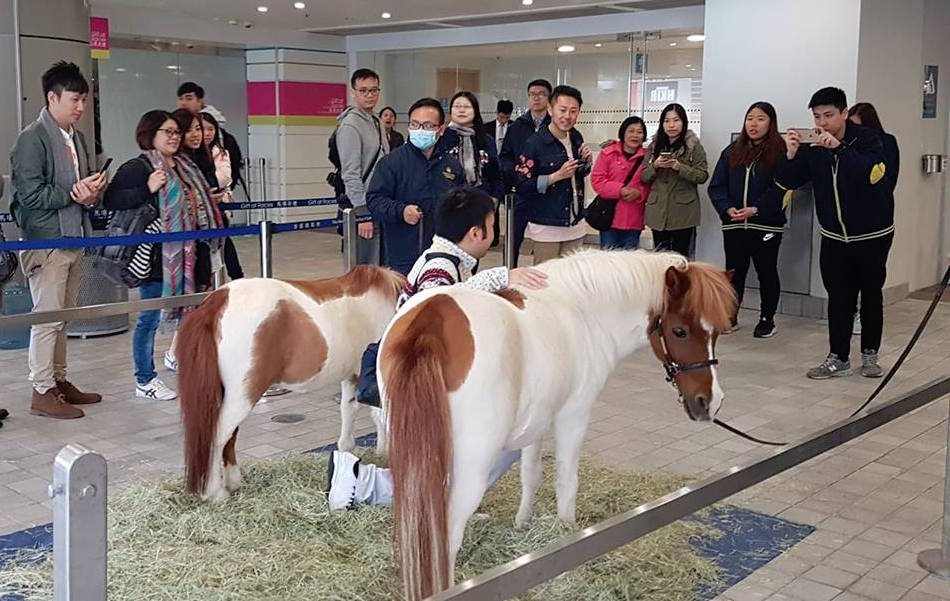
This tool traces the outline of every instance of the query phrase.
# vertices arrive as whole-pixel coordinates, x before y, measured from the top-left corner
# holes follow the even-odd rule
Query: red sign
[[[107,18],[97,17],[90,17],[90,41],[91,55],[93,59],[110,59],[109,23]]]

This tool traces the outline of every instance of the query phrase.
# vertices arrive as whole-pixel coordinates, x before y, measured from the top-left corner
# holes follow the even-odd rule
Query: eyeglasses
[[[528,97],[531,99],[544,99],[548,97],[548,94],[545,92],[537,92],[533,93],[528,93]]]
[[[359,95],[366,97],[367,96],[374,96],[379,95],[380,91],[380,87],[375,87],[371,88],[357,88],[356,91]]]
[[[177,137],[181,137],[182,133],[177,129],[160,128],[157,131],[164,133],[167,137],[172,138]]]
[[[431,132],[438,130],[439,126],[438,124],[426,123],[419,123],[412,120],[408,125],[408,130],[422,130]]]

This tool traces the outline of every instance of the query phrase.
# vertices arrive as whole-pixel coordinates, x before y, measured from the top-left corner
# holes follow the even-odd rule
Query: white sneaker
[[[171,401],[177,399],[177,393],[166,385],[163,381],[156,377],[146,385],[136,385],[136,389],[135,396],[139,398],[145,398],[162,401]]]
[[[173,372],[177,372],[178,368],[178,363],[176,358],[167,351],[166,351],[164,355],[164,365],[168,370]]]
[[[354,506],[360,459],[352,453],[341,451],[333,451],[330,456],[328,468],[328,502],[331,510],[343,510]]]

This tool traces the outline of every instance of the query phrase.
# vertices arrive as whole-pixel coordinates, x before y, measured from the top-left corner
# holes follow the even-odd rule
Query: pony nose
[[[696,403],[702,411],[704,413],[708,416],[710,407],[710,402],[708,397],[704,395],[697,395],[695,398]]]

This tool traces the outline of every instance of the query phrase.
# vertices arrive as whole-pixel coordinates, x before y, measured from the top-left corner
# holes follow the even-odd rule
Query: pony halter
[[[675,379],[680,373],[702,369],[706,369],[719,364],[718,359],[714,358],[682,365],[675,361],[670,352],[666,340],[665,333],[662,327],[662,320],[660,316],[657,316],[652,327],[648,333],[648,336],[652,336],[656,332],[660,332],[658,337],[663,353],[663,367],[667,374],[666,379],[678,392],[679,389]]]

